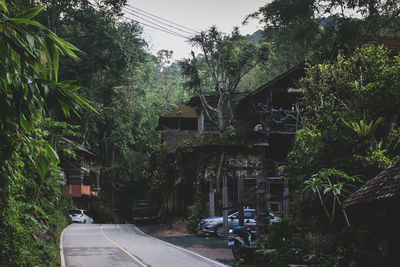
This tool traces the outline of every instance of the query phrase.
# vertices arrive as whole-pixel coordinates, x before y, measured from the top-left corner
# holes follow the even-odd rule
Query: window
[[[271,212],[277,213],[281,213],[281,203],[279,202],[270,202],[269,204],[269,208]]]
[[[244,218],[247,219],[254,219],[254,212],[249,211],[245,211],[244,214]]]

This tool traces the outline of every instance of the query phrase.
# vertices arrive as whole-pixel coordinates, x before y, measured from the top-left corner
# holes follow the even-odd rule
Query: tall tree
[[[236,27],[230,35],[225,35],[218,31],[216,27],[211,27],[208,31],[204,31],[189,40],[192,45],[201,49],[202,53],[198,58],[192,51],[192,58],[182,60],[180,63],[183,75],[188,78],[186,86],[196,92],[209,119],[216,123],[220,132],[224,131],[226,127],[223,120],[223,113],[224,109],[228,108],[230,115],[230,121],[233,117],[231,106],[231,101],[243,76],[251,70],[255,65],[258,59],[258,50],[256,45],[240,34]],[[215,106],[212,106],[205,97],[207,93],[215,94],[217,100]],[[210,93],[204,90],[211,81],[213,90]]]
[[[374,39],[380,35],[399,36],[400,10],[400,6],[399,2],[394,0],[384,1],[377,0],[361,1],[345,0],[341,1],[331,0],[327,1],[317,0],[274,0],[247,17],[249,18],[258,18],[261,22],[265,24],[266,34],[278,41],[277,45],[284,44],[296,44],[296,49],[300,49],[307,56],[315,61],[320,61],[329,57],[332,47],[335,42],[348,49],[352,49],[356,46]],[[280,51],[286,53],[284,49]]]
[[[43,10],[42,6],[28,8],[18,1],[0,0],[0,189],[0,266],[43,265],[57,265],[56,245],[60,229],[68,223],[63,213],[65,206],[61,190],[63,179],[58,165],[58,157],[50,143],[46,141],[47,133],[43,129],[43,117],[55,118],[57,110],[66,117],[85,108],[91,108],[86,101],[77,94],[78,87],[69,82],[59,80],[59,61],[63,54],[76,59],[77,48],[60,38],[33,18]]]

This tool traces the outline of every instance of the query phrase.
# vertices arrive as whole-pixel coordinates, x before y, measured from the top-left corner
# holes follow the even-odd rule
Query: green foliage
[[[322,169],[307,180],[303,183],[307,186],[302,190],[305,192],[312,192],[313,194],[317,194],[321,205],[331,224],[333,224],[337,210],[338,208],[342,211],[348,227],[350,227],[350,223],[346,212],[342,204],[344,198],[350,195],[354,190],[355,186],[355,182],[359,181],[359,177],[355,176],[349,176],[345,173],[341,171],[334,169]],[[328,208],[326,202],[332,198],[332,204],[330,208]]]
[[[281,222],[272,224],[268,226],[266,236],[262,239],[256,241],[257,247],[256,253],[258,256],[256,260],[257,262],[256,266],[275,266],[273,267],[287,266],[288,264],[299,263],[303,262],[303,256],[308,246],[307,245],[305,238],[299,230],[297,226],[288,218],[284,218]]]
[[[286,168],[288,176],[295,177],[300,181],[304,181],[320,170],[334,168],[339,169],[350,175],[358,174],[365,178],[374,176],[383,168],[381,163],[393,160],[393,155],[389,155],[387,149],[392,150],[394,145],[390,140],[396,118],[397,108],[394,102],[399,100],[398,87],[398,60],[390,57],[385,49],[381,47],[366,46],[359,49],[349,58],[339,57],[337,61],[308,67],[307,76],[300,84],[307,89],[303,101],[303,107],[307,115],[304,120],[304,127],[297,135],[294,150],[288,155],[292,163]],[[383,157],[373,164],[371,155],[377,156],[378,149]],[[371,121],[367,125],[365,121]],[[305,161],[306,165],[301,163]],[[371,165],[366,164],[368,161]]]
[[[362,119],[359,123],[353,122],[351,124],[345,121],[343,121],[347,127],[348,127],[354,131],[357,135],[358,137],[363,138],[369,138],[373,137],[374,132],[381,123],[382,123],[383,119],[384,118],[380,117],[374,122],[371,121],[369,124],[364,123],[364,122]]]
[[[0,5],[0,108],[0,237],[2,244],[0,250],[0,266],[42,265],[53,266],[58,265],[58,252],[57,245],[60,232],[67,224],[66,213],[67,205],[61,191],[65,182],[57,165],[59,160],[54,148],[46,139],[52,130],[42,131],[44,115],[55,117],[56,110],[65,116],[78,113],[81,108],[93,109],[86,100],[77,94],[78,87],[69,82],[59,81],[60,55],[66,55],[75,59],[78,49],[61,39],[33,18],[43,10],[42,6],[27,8],[22,4],[1,0]]]
[[[200,221],[203,217],[202,210],[200,206],[198,205],[193,205],[188,207],[189,215],[188,219],[187,220],[187,230],[191,233],[195,233],[197,230],[197,226]]]
[[[338,56],[337,60],[308,67],[306,76],[300,83],[301,88],[306,88],[302,102],[304,113],[303,128],[297,133],[293,150],[288,154],[289,163],[284,169],[285,175],[292,179],[297,188],[293,195],[292,204],[297,213],[295,224],[307,241],[302,248],[308,261],[314,266],[343,266],[352,261],[357,265],[365,264],[363,256],[369,254],[373,262],[380,262],[383,252],[378,249],[384,245],[382,233],[372,222],[359,227],[357,220],[351,217],[342,205],[345,198],[360,187],[365,181],[375,176],[398,157],[397,149],[398,139],[397,117],[398,107],[394,104],[399,100],[399,63],[397,55],[393,57],[382,47],[367,46],[356,49],[349,57]],[[367,230],[369,241],[361,240],[360,236],[365,236]],[[372,218],[380,214],[371,214]],[[376,240],[371,242],[373,235]],[[355,247],[359,248],[356,252]]]
[[[79,61],[63,60],[60,75],[63,79],[76,80],[82,87],[82,94],[89,99],[99,114],[84,112],[80,118],[74,116],[68,121],[72,124],[81,126],[79,130],[81,140],[77,143],[82,144],[96,155],[97,163],[102,166],[101,172],[102,188],[100,195],[101,207],[94,212],[108,222],[113,214],[104,214],[118,207],[116,216],[125,221],[131,220],[131,208],[134,199],[147,198],[148,182],[146,178],[146,169],[151,153],[160,148],[160,133],[156,130],[159,116],[172,110],[188,99],[188,94],[183,88],[183,81],[178,64],[168,62],[171,56],[170,51],[161,51],[157,57],[146,53],[147,45],[141,36],[142,30],[138,23],[120,21],[120,12],[125,1],[98,1],[94,3],[78,0],[56,1],[36,1],[48,5],[40,19],[42,23],[79,48]],[[63,153],[72,155],[69,150],[63,149]],[[113,193],[115,197],[115,203],[111,203]]]
[[[358,1],[348,0],[340,1],[332,0],[328,1],[310,0],[274,0],[259,8],[259,10],[249,15],[247,19],[256,18],[265,25],[265,38],[276,43],[275,48],[283,64],[302,55],[299,61],[310,58],[314,62],[322,62],[330,57],[333,45],[340,50],[351,50],[366,41],[373,40],[381,35],[385,36],[398,36],[399,12],[400,7],[398,1],[381,1],[377,0],[365,1]]]

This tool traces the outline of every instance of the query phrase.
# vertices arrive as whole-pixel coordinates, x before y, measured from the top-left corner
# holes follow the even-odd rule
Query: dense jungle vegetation
[[[74,157],[74,150],[56,137],[63,135],[95,153],[97,162],[101,167],[101,192],[94,212],[98,222],[130,222],[133,199],[147,198],[149,185],[145,175],[152,152],[164,150],[160,135],[156,130],[159,117],[186,102],[193,96],[220,93],[226,105],[233,92],[253,90],[303,60],[311,60],[306,77],[298,84],[306,89],[301,103],[304,110],[303,127],[298,133],[284,173],[296,186],[292,204],[297,213],[280,224],[270,227],[269,234],[260,244],[257,263],[281,266],[308,258],[313,266],[366,266],[372,262],[383,266],[394,251],[381,231],[366,224],[356,229],[341,203],[347,196],[398,158],[400,146],[399,107],[400,99],[400,58],[396,49],[389,50],[382,46],[364,45],[382,36],[400,37],[399,1],[274,0],[248,16],[246,20],[258,19],[264,29],[252,36],[243,37],[235,30],[226,36],[213,27],[192,38],[190,43],[205,48],[204,53],[178,62],[171,62],[171,51],[162,50],[155,55],[150,54],[138,23],[120,21],[124,0],[99,0],[94,3],[84,0],[46,0],[18,1],[0,0],[0,157],[0,266],[43,265],[54,266],[58,264],[57,245],[60,232],[67,224],[69,204],[63,196],[61,190],[65,180],[59,167],[59,155]],[[332,47],[338,47],[339,55],[332,58]],[[228,132],[225,125],[220,125],[220,131]],[[213,66],[222,66],[218,73]],[[229,77],[222,82],[217,77]]]

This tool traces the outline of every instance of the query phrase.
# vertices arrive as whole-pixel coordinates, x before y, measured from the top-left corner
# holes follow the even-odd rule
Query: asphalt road
[[[64,262],[66,267],[91,266],[91,267],[122,266],[126,267],[135,266],[143,267],[147,266],[156,267],[167,267],[171,266],[178,267],[182,266],[199,267],[207,266],[220,267],[225,265],[202,256],[146,235],[133,225],[125,224],[110,224],[106,225],[90,224],[72,224],[67,227],[62,234],[60,248],[62,267]]]

